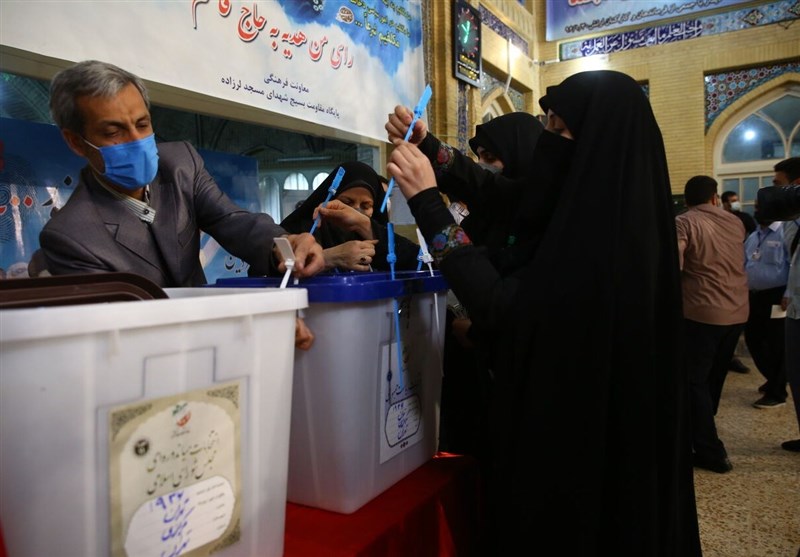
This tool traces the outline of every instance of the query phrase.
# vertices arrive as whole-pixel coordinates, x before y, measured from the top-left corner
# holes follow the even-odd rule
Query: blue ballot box
[[[318,276],[287,286],[307,289],[309,306],[302,314],[316,338],[310,351],[296,351],[294,368],[287,498],[292,502],[342,513],[352,513],[435,455],[438,442],[438,408],[441,386],[443,341],[447,284],[439,272],[397,272],[394,280],[389,273],[346,273]],[[220,279],[215,287],[273,287],[281,280],[268,278]]]

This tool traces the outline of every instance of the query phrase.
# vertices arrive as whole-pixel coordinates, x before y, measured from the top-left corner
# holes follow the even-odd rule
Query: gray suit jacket
[[[150,204],[157,212],[152,226],[144,223],[101,186],[88,166],[82,170],[79,184],[66,203],[47,223],[40,234],[40,244],[51,274],[122,271],[141,275],[163,287],[186,287],[203,285],[207,282],[199,259],[201,230],[212,236],[226,251],[250,264],[250,275],[267,275],[273,270],[272,250],[273,238],[286,233],[268,214],[249,212],[235,205],[219,188],[204,166],[203,159],[188,142],[159,143],[159,171],[150,186]]]

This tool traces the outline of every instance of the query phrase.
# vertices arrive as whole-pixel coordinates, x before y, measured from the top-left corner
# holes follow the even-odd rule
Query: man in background
[[[757,224],[755,220],[749,213],[742,211],[741,204],[737,193],[729,190],[722,193],[721,199],[723,208],[738,217],[742,222],[745,229],[746,237],[753,233],[757,229]],[[731,360],[728,367],[729,371],[733,371],[739,373],[749,373],[749,368],[739,358],[734,355]]]
[[[737,193],[731,190],[723,192],[721,198],[723,208],[735,215],[743,222],[747,236],[757,229],[757,223],[753,216],[748,213],[741,210],[741,204]]]
[[[800,238],[800,164],[800,157],[793,157],[779,162],[774,166],[775,174],[773,181],[774,187],[763,188],[759,190],[757,200],[759,217],[783,222],[784,243],[788,246],[791,262],[785,295],[781,302],[781,307],[786,311],[785,328],[785,361],[787,377],[794,404],[798,428],[800,430],[800,249],[798,245]],[[788,451],[800,453],[800,438],[782,442],[781,447]]]
[[[717,434],[715,418],[729,363],[748,316],[748,288],[744,265],[743,242],[746,234],[741,221],[729,212],[722,209],[717,191],[717,182],[709,176],[694,176],[686,183],[684,194],[688,210],[676,217],[679,259],[681,271],[683,304],[686,344],[686,359],[690,388],[691,423],[695,466],[720,473],[733,470],[723,443]]]
[[[776,315],[775,309],[779,309],[786,290],[790,262],[788,248],[785,244],[781,222],[773,222],[765,219],[756,212],[758,223],[758,229],[747,237],[744,245],[749,293],[750,312],[744,331],[745,342],[756,367],[767,381],[758,389],[764,395],[753,403],[754,407],[762,409],[776,408],[784,405],[787,395],[784,350],[784,319]]]

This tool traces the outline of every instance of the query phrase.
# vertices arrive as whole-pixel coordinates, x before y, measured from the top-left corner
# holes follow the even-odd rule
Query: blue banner
[[[549,41],[607,32],[623,27],[629,27],[667,19],[684,17],[715,9],[746,3],[751,0],[547,0],[546,9],[546,39]]]
[[[77,184],[80,170],[86,163],[84,159],[76,155],[67,147],[58,129],[52,125],[0,118],[0,276],[11,278],[28,277],[28,264],[33,254],[39,247],[38,235],[52,212],[63,206]]]

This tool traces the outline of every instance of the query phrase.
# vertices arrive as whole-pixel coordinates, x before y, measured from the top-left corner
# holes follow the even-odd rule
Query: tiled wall
[[[735,31],[782,22],[789,22],[800,17],[800,0],[781,0],[775,2],[677,22],[591,38],[562,43],[560,47],[560,59],[567,60],[582,57],[616,52],[658,45]]]
[[[535,111],[536,102],[542,91],[572,74],[588,69],[602,57],[601,67],[626,72],[646,87],[665,140],[673,190],[680,191],[688,178],[695,174],[713,174],[713,146],[722,124],[732,117],[738,105],[761,94],[772,84],[795,78],[800,84],[800,0],[783,0],[752,5],[740,10],[699,18],[701,33],[680,35],[670,25],[659,31],[641,30],[637,33],[663,38],[644,44],[637,38],[639,47],[611,49],[598,56],[579,56],[559,61],[559,53],[580,48],[570,44],[544,41],[545,21],[544,2],[534,1],[531,16],[523,23],[526,11],[518,4],[487,0],[483,4],[477,0],[470,3],[480,7],[487,35],[496,34],[502,39],[494,41],[495,52],[484,52],[484,57],[502,58],[507,40],[518,47],[526,44],[530,69],[521,69],[533,74],[531,90],[509,92],[515,108]],[[424,2],[431,15],[429,25],[431,44],[426,44],[435,92],[430,118],[436,134],[459,149],[466,150],[466,141],[481,120],[481,99],[503,85],[501,75],[487,75],[481,89],[468,86],[452,78],[449,1]],[[615,43],[606,38],[604,43],[595,36],[593,45]],[[508,17],[501,10],[513,6],[513,17]],[[665,40],[670,29],[674,40]]]
[[[705,76],[705,126],[707,130],[722,112],[735,101],[764,84],[787,73],[797,73],[800,77],[800,61],[762,65],[758,67],[714,73]]]

